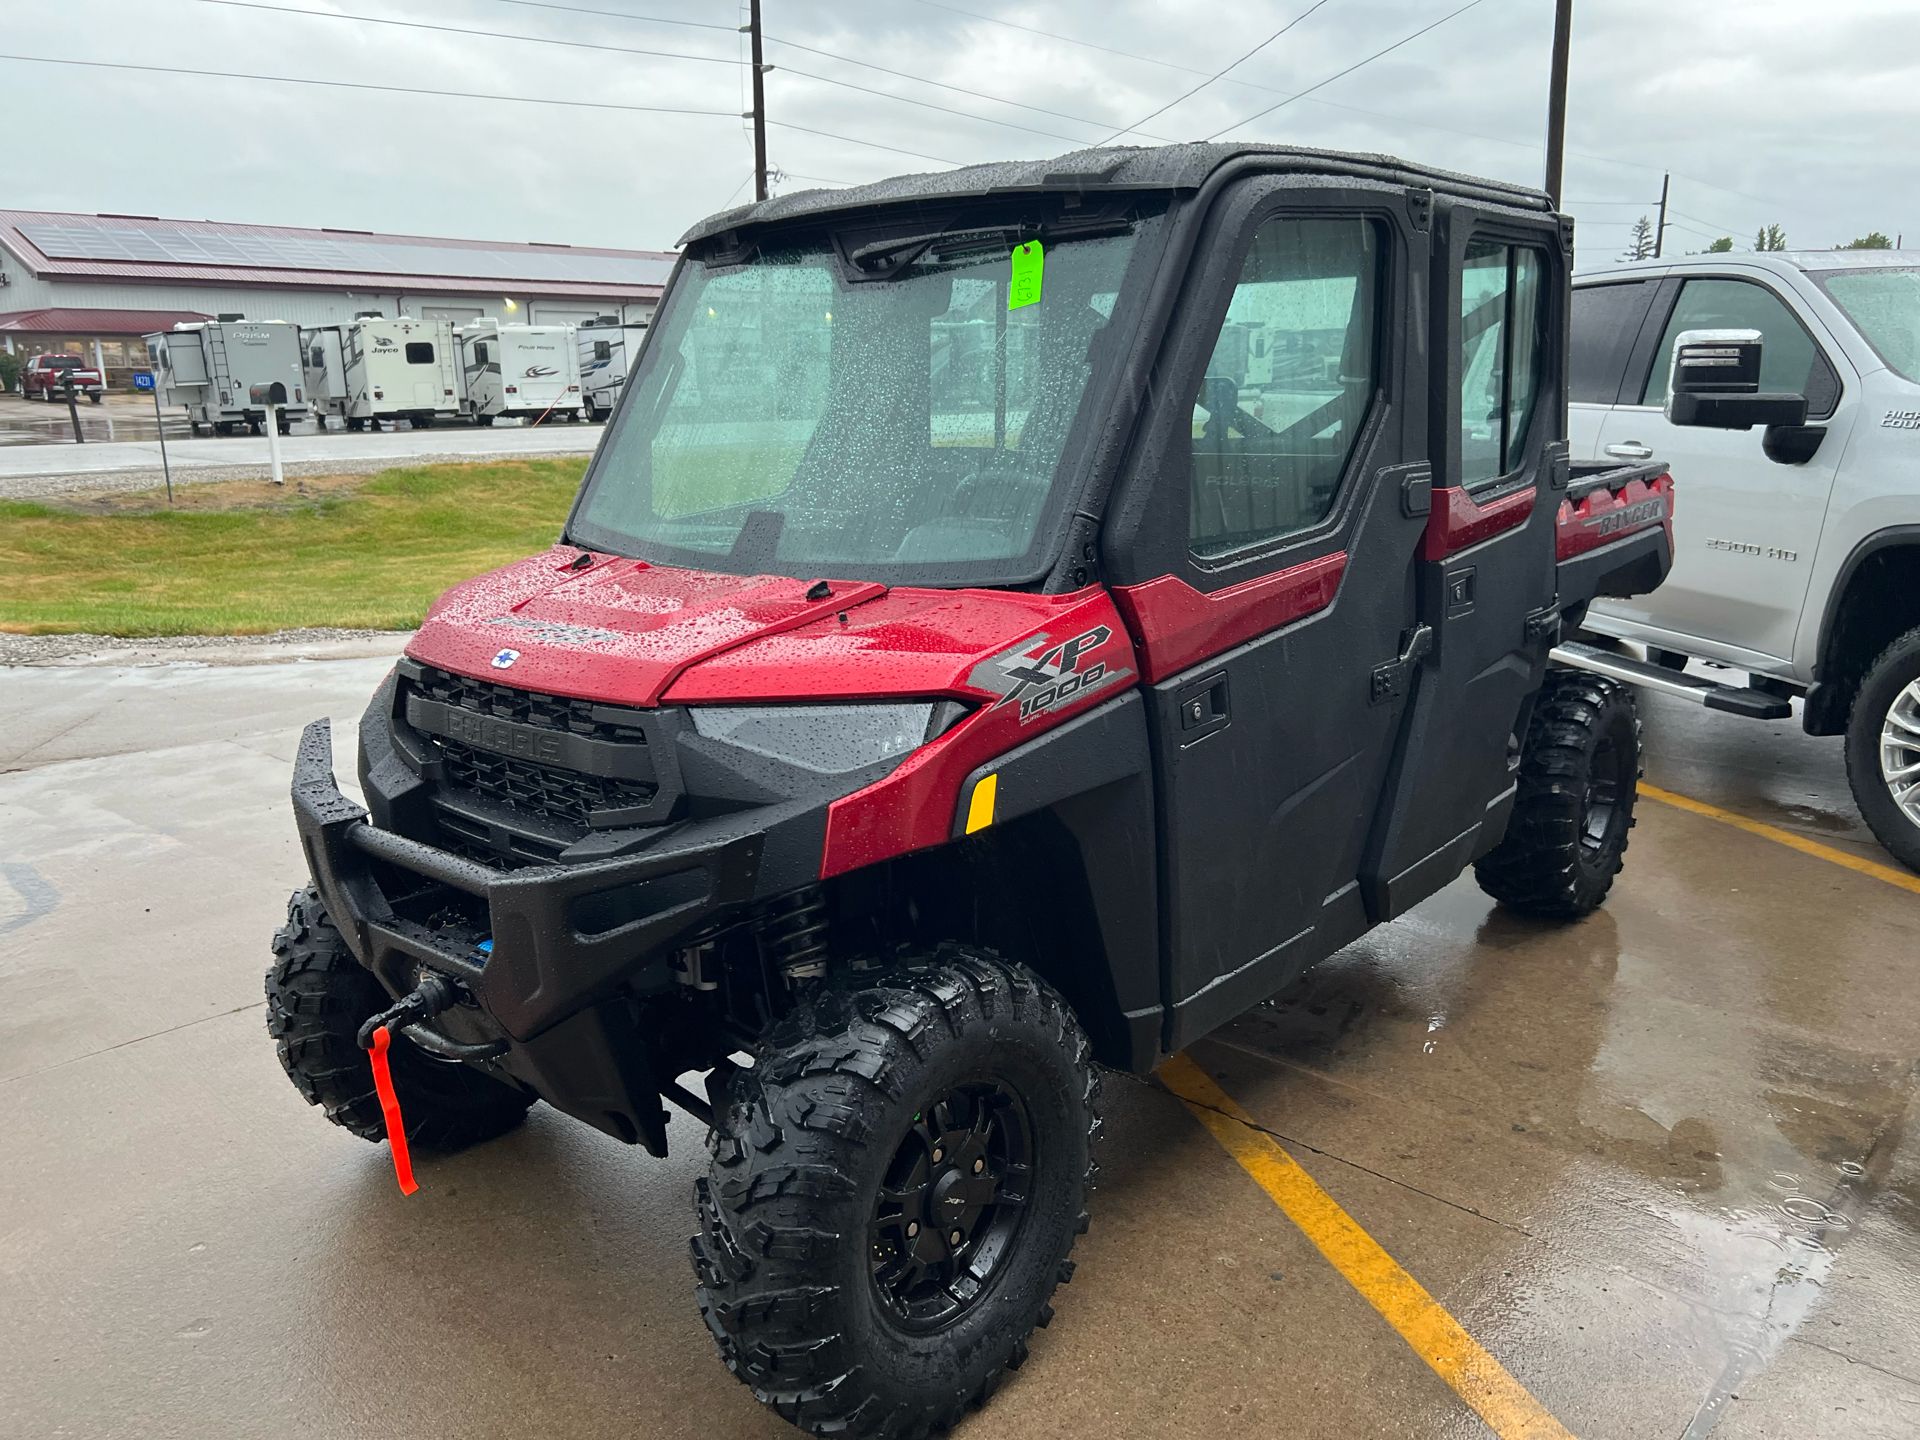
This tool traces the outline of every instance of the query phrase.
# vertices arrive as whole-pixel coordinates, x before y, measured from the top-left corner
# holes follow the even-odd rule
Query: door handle
[[[1612,458],[1640,461],[1649,460],[1654,456],[1651,448],[1638,442],[1628,441],[1611,444],[1604,447],[1604,453]]]

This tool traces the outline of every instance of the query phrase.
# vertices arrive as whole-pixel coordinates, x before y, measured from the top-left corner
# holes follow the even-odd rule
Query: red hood
[[[1069,613],[1092,603],[1110,613],[1103,591],[1052,596],[985,590],[889,589],[874,582],[830,581],[831,596],[809,601],[810,580],[768,575],[738,576],[649,565],[636,559],[600,558],[581,571],[570,568],[583,551],[558,545],[550,551],[457,586],[440,598],[407,650],[413,658],[451,671],[529,689],[631,706],[708,701],[761,701],[995,694],[969,679],[976,666],[1032,633],[1069,621]],[[514,651],[504,671],[493,662]]]

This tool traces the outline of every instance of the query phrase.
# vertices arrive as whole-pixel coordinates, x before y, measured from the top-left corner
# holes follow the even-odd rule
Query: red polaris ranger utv
[[[1472,867],[1498,900],[1529,913],[1574,919],[1600,904],[1620,866],[1635,801],[1639,736],[1630,691],[1549,658],[1590,599],[1653,588],[1668,570],[1670,481],[1658,465],[1573,474],[1563,433],[1571,226],[1536,192],[1363,156],[1219,144],[1095,151],[777,198],[697,225],[558,543],[440,598],[360,725],[361,809],[336,788],[325,721],[304,735],[292,795],[313,886],[294,896],[267,983],[270,1025],[288,1075],[336,1123],[369,1138],[456,1146],[506,1131],[538,1099],[655,1155],[666,1153],[669,1104],[695,1117],[712,1154],[692,1246],[699,1308],[728,1366],[777,1412],[817,1434],[919,1436],[953,1421],[1022,1359],[1085,1226],[1099,1127],[1097,1064],[1142,1073]]]

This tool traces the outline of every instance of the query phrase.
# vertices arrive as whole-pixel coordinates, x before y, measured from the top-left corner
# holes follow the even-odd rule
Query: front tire
[[[1917,627],[1894,640],[1870,667],[1851,711],[1845,745],[1847,774],[1858,808],[1877,840],[1905,866],[1920,872],[1920,631]]]
[[[1507,907],[1529,915],[1566,920],[1587,916],[1604,901],[1622,864],[1632,826],[1640,767],[1640,727],[1632,691],[1627,686],[1586,672],[1552,669],[1534,706],[1522,752],[1513,811],[1502,843],[1475,864],[1475,877],[1483,890]]]
[[[393,1002],[379,982],[354,957],[312,887],[290,897],[287,923],[273,937],[274,961],[266,975],[267,1021],[282,1067],[304,1099],[324,1110],[327,1120],[375,1143],[386,1137],[369,1055],[358,1046],[358,1027]],[[426,1149],[455,1150],[490,1139],[518,1125],[533,1102],[533,1095],[460,1062],[436,1060],[399,1036],[390,1049],[390,1064],[409,1142]]]
[[[710,1139],[711,1167],[695,1193],[700,1230],[692,1243],[699,1307],[729,1369],[780,1415],[812,1434],[913,1440],[954,1424],[1026,1359],[1028,1336],[1051,1319],[1050,1295],[1073,1272],[1068,1252],[1087,1225],[1085,1197],[1094,1182],[1099,1090],[1086,1039],[1066,1002],[1030,972],[984,951],[949,945],[871,977],[824,988],[778,1025],[750,1068],[734,1076]]]

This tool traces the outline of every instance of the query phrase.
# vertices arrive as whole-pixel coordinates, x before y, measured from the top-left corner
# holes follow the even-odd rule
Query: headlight
[[[911,752],[925,741],[935,708],[932,703],[886,704],[857,703],[840,705],[689,707],[694,729],[702,736],[815,773],[839,775]]]

